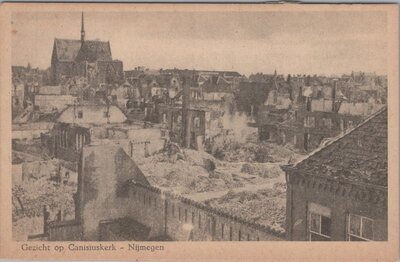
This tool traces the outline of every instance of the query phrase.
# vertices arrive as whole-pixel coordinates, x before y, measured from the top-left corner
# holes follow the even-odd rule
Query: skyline
[[[375,72],[379,74],[386,74],[388,40],[386,14],[382,12],[228,12],[141,12],[115,13],[85,12],[85,23],[86,39],[90,40],[99,39],[110,42],[113,58],[123,61],[125,70],[131,70],[138,66],[144,66],[151,69],[170,68],[237,71],[246,75],[259,72],[272,73],[276,69],[279,74],[298,74],[339,75],[353,71]],[[81,12],[28,13],[13,13],[12,20],[12,65],[26,65],[29,61],[33,67],[44,69],[49,68],[54,38],[67,39],[80,39]]]

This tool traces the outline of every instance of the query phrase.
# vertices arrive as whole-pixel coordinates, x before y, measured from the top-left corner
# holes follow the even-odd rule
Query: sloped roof
[[[54,40],[54,41],[56,56],[59,61],[74,61],[81,47],[81,41],[79,40],[58,39],[57,39]]]
[[[225,78],[226,77],[240,77],[241,75],[240,73],[233,71],[224,71],[222,72]]]
[[[92,143],[92,144],[84,148],[83,159],[93,153],[93,157],[90,161],[86,161],[84,166],[88,169],[95,167],[94,172],[90,175],[95,176],[107,177],[101,174],[107,173],[114,176],[116,180],[119,185],[117,187],[122,189],[128,186],[132,182],[139,183],[143,185],[150,185],[147,179],[141,170],[137,165],[135,161],[119,146],[115,144],[96,144]]]
[[[140,76],[144,75],[144,71],[138,70],[126,70],[125,72],[124,70],[125,76],[125,77],[130,78],[128,77],[137,78]]]
[[[340,181],[366,184],[378,186],[387,187],[387,182],[388,168],[387,163],[388,159],[387,150],[388,143],[387,134],[387,106],[369,117],[359,125],[347,133],[332,139],[301,160],[294,164],[292,168],[303,174],[326,176]]]
[[[213,91],[225,91],[230,88],[231,84],[227,81],[222,76],[216,75],[211,75],[201,86],[205,89],[203,90],[208,92]]]
[[[221,76],[219,76],[217,80],[217,84],[220,84],[222,81],[222,84],[230,84],[230,82],[223,77]]]
[[[78,53],[76,59],[76,61],[86,61],[90,62],[103,61],[112,61],[112,58],[110,44],[109,42],[99,41],[85,41]]]

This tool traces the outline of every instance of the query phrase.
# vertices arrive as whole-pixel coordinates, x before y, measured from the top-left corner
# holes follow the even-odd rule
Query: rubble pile
[[[258,163],[252,159],[248,162],[238,161],[232,162],[220,160],[206,152],[188,149],[181,149],[178,144],[171,143],[164,150],[143,159],[137,160],[138,165],[151,184],[165,189],[172,190],[176,193],[188,195],[204,192],[222,192],[223,195],[231,189],[256,190],[265,185],[265,187],[283,179],[284,179],[284,174],[280,167],[281,162]],[[292,153],[288,150],[287,154]]]
[[[246,162],[273,163],[287,161],[292,158],[296,158],[298,154],[293,149],[288,146],[287,147],[273,143],[261,141],[258,141],[257,137],[253,137],[258,134],[251,133],[246,136],[246,142],[233,135],[222,136],[214,140],[212,144],[207,151],[221,161],[236,162]]]
[[[238,179],[230,172],[219,168],[219,166],[223,167],[225,166],[208,153],[187,149],[183,150],[179,149],[170,155],[168,151],[159,153],[144,159],[137,164],[146,176],[150,183],[159,187],[173,189],[176,193],[187,194],[195,192],[215,191],[224,190],[231,188],[241,187],[245,184],[239,179]]]
[[[274,184],[273,188],[269,189],[264,189],[253,192],[247,191],[235,193],[232,190],[222,197],[215,199],[206,201],[204,203],[213,207],[220,208],[225,211],[234,214],[247,220],[267,226],[269,226],[278,231],[284,232],[285,224],[286,202],[286,188],[285,183],[278,182]]]
[[[267,163],[244,163],[241,168],[241,172],[259,176],[263,178],[276,178],[280,176],[283,172],[279,166],[279,165]]]
[[[40,157],[44,159],[47,159],[46,151],[47,151],[43,146],[40,140],[41,139],[34,139],[30,140],[17,140],[13,141],[12,145],[12,149],[19,152],[23,152],[29,154]]]
[[[43,177],[36,180],[31,180],[28,182],[12,187],[13,211],[13,222],[25,217],[33,217],[42,216],[43,212],[43,206],[47,205],[51,215],[55,215],[60,209],[63,209],[65,216],[73,216],[74,212],[74,206],[73,195],[76,191],[77,185],[70,182],[65,185],[59,185],[47,178]]]

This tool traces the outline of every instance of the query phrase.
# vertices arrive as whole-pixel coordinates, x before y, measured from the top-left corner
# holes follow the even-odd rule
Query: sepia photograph
[[[242,10],[238,4],[230,9],[178,8],[129,8],[110,11],[86,8],[82,5],[69,10],[23,9],[10,12],[9,64],[8,69],[10,108],[7,112],[11,128],[9,139],[0,142],[10,144],[9,198],[1,201],[10,202],[11,240],[27,251],[46,250],[48,242],[64,241],[68,251],[91,251],[114,250],[118,241],[130,241],[125,249],[133,251],[163,251],[165,242],[187,241],[260,242],[293,241],[308,242],[319,241],[346,242],[359,241],[388,243],[391,234],[397,234],[397,228],[389,226],[389,179],[398,186],[398,174],[389,171],[388,161],[399,149],[388,141],[389,126],[397,126],[390,96],[397,93],[398,85],[390,76],[396,69],[389,58],[394,43],[388,9],[326,8],[317,9],[251,8]]]

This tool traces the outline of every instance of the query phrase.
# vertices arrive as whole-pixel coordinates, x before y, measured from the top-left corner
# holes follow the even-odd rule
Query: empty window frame
[[[200,118],[199,117],[195,117],[194,120],[194,127],[196,128],[200,128]]]
[[[309,203],[308,208],[308,241],[331,241],[331,211],[329,208],[313,203]]]
[[[315,127],[315,118],[310,116],[308,116],[304,118],[304,127]]]
[[[369,218],[363,216],[351,214],[347,214],[347,241],[369,241],[373,240],[373,220]]]

